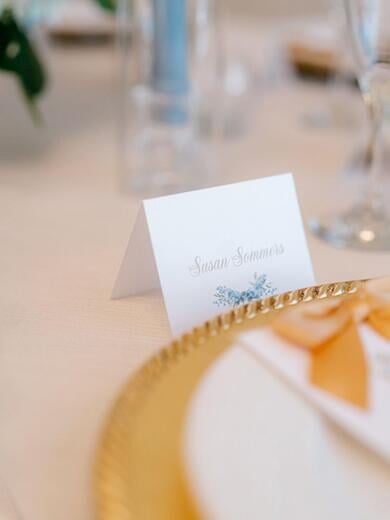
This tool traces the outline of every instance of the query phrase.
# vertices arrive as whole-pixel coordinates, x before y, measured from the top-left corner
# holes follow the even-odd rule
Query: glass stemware
[[[14,500],[4,480],[0,477],[0,520],[23,520],[19,510],[17,508]]]
[[[386,113],[390,108],[390,0],[343,0],[347,23],[347,29],[351,42],[354,59],[358,72],[358,77],[361,93],[374,122],[373,146],[369,177],[365,188],[354,206],[339,214],[312,219],[309,224],[313,232],[321,238],[338,247],[351,247],[367,250],[390,250],[390,206],[386,183],[386,174],[383,162],[383,127]]]

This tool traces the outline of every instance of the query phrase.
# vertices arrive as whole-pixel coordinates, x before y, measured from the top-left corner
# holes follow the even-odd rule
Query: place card
[[[121,298],[161,287],[172,331],[175,336],[226,310],[257,299],[314,284],[314,278],[292,174],[284,174],[271,177],[166,196],[143,201],[112,294],[112,298]]]

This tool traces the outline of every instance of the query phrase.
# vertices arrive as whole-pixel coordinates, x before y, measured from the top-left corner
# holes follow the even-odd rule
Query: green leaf
[[[13,74],[16,76],[27,99],[31,105],[34,105],[35,100],[44,90],[47,82],[45,72],[36,52],[26,33],[16,20],[11,9],[5,8],[0,15],[0,69]]]
[[[111,12],[115,12],[116,8],[116,0],[95,0],[96,3],[101,7],[106,10]]]

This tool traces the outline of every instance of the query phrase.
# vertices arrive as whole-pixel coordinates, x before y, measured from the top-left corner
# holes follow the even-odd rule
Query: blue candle
[[[187,33],[187,0],[153,0],[153,20],[154,26],[153,49],[153,86],[156,91],[164,94],[173,95],[185,95],[188,91],[188,56]]]

